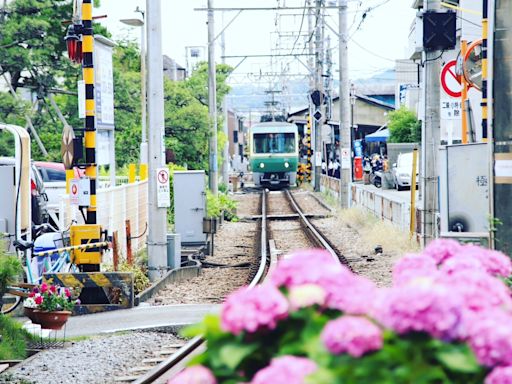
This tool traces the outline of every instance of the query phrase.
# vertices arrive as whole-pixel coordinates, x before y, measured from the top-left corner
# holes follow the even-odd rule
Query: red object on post
[[[363,176],[363,170],[362,161],[362,157],[355,157],[354,160],[354,180],[362,180]]]

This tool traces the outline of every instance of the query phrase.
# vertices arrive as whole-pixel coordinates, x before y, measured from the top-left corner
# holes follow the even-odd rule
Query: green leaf
[[[227,343],[219,349],[219,356],[221,360],[225,365],[231,369],[235,369],[241,362],[245,358],[251,354],[259,348],[259,344],[245,344],[245,345],[237,343]]]
[[[478,372],[481,368],[471,350],[467,346],[463,345],[457,346],[448,346],[441,351],[437,352],[436,356],[441,363],[449,369],[456,372],[469,373],[474,373]]]

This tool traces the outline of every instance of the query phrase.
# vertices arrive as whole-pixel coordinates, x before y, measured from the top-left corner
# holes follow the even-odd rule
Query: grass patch
[[[21,324],[9,317],[4,315],[0,315],[0,334],[1,338],[0,343],[0,360],[11,360],[24,359],[27,357],[26,348],[27,342],[32,340],[33,338],[27,331],[22,328]]]
[[[409,252],[417,252],[421,249],[419,245],[416,241],[409,239],[409,234],[402,231],[385,221],[383,221],[371,214],[359,208],[356,207],[338,211],[339,216],[345,224],[358,231],[365,243],[372,247],[376,245],[381,245],[386,252],[390,251],[402,254]]]

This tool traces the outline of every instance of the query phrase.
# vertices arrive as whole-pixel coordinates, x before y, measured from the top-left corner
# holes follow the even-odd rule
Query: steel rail
[[[292,195],[289,190],[284,190],[289,202],[297,213],[300,219],[304,226],[309,232],[312,236],[312,240],[316,242],[320,246],[326,249],[331,255],[335,260],[339,261],[338,254],[331,246],[328,242],[321,234],[309,221],[304,214],[300,208]]]
[[[177,374],[193,356],[195,356],[201,348],[205,348],[205,341],[200,335],[192,339],[175,353],[133,382],[135,384],[146,384],[153,383],[162,378],[167,373]],[[267,211],[266,202],[267,198],[267,194],[264,189],[261,194],[261,232],[260,255],[260,264],[257,273],[249,285],[251,287],[253,287],[264,279],[267,266],[267,217],[266,219]]]

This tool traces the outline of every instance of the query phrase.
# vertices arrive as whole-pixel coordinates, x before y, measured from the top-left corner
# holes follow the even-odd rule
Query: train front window
[[[295,153],[295,133],[255,133],[253,137],[254,139],[254,153]]]

